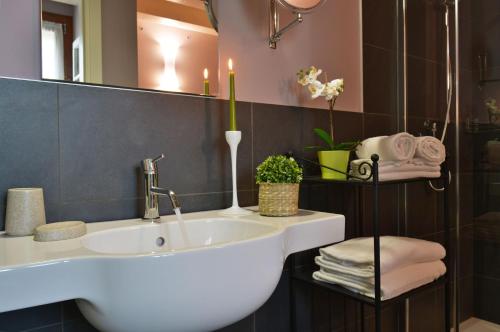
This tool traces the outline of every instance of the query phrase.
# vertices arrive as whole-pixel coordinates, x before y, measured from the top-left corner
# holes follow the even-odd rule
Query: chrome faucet
[[[159,218],[159,209],[158,196],[169,196],[172,206],[174,210],[180,208],[180,206],[175,193],[171,190],[165,189],[158,187],[158,167],[157,162],[165,157],[163,153],[161,155],[153,159],[144,159],[142,163],[145,179],[145,210],[143,219],[151,220]]]

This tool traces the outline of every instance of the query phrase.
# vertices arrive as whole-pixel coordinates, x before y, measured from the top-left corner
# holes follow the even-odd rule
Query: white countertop
[[[76,258],[84,258],[101,256],[110,257],[117,255],[104,254],[91,251],[83,246],[80,238],[50,242],[37,242],[33,240],[33,236],[15,237],[6,235],[5,232],[0,232],[0,272],[17,267],[35,265]],[[247,220],[266,224],[270,224],[279,228],[284,228],[291,225],[311,222],[331,218],[333,214],[314,211],[300,210],[297,215],[288,217],[268,217],[262,216],[255,212],[251,215],[235,217],[230,217],[221,215],[221,210],[217,211],[198,212],[182,214],[185,221],[207,218]],[[120,227],[143,225],[148,222],[142,219],[130,219],[125,220],[87,223],[87,234]],[[161,216],[160,223],[176,222],[177,220],[175,215]],[[249,209],[256,210],[256,206]]]

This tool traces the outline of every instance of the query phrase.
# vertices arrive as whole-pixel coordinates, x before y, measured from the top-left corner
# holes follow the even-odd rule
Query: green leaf
[[[339,150],[352,151],[356,149],[356,148],[360,143],[360,141],[356,141],[354,142],[346,142],[335,145],[332,149],[333,150]]]
[[[281,155],[275,155],[269,157],[257,167],[256,180],[257,183],[300,183],[303,176],[302,169],[294,159]]]
[[[314,131],[329,147],[331,149],[333,149],[334,145],[334,142],[332,138],[327,132],[320,128],[315,128]]]
[[[322,146],[308,146],[303,148],[305,149],[303,150],[308,151],[319,151],[326,150],[328,149]]]

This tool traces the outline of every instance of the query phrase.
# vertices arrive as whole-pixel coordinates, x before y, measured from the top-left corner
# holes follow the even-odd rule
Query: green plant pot
[[[348,166],[350,154],[350,151],[339,150],[335,151],[318,151],[319,164],[330,167],[343,172],[347,173]],[[321,167],[322,175],[322,179],[346,180],[346,174],[344,174],[331,170],[327,168]]]

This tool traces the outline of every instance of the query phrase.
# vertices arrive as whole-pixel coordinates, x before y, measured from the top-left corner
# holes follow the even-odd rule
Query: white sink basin
[[[218,219],[192,220],[185,222],[184,233],[178,222],[146,224],[101,231],[87,235],[82,238],[82,243],[86,248],[100,253],[115,254],[134,254],[155,253],[184,250],[246,240],[262,236],[277,231],[280,227],[260,223],[235,219]]]
[[[11,238],[0,235],[0,312],[66,300],[75,298],[84,316],[99,330],[114,332],[212,331],[240,320],[260,307],[272,294],[281,276],[284,261],[289,254],[344,240],[344,216],[301,210],[297,216],[285,218],[267,218],[256,214],[230,219],[222,218],[219,211],[185,214],[185,236],[174,217],[162,217],[160,224],[149,224],[139,220],[131,220],[88,224],[89,233],[83,238],[49,243],[36,243],[31,237]]]

